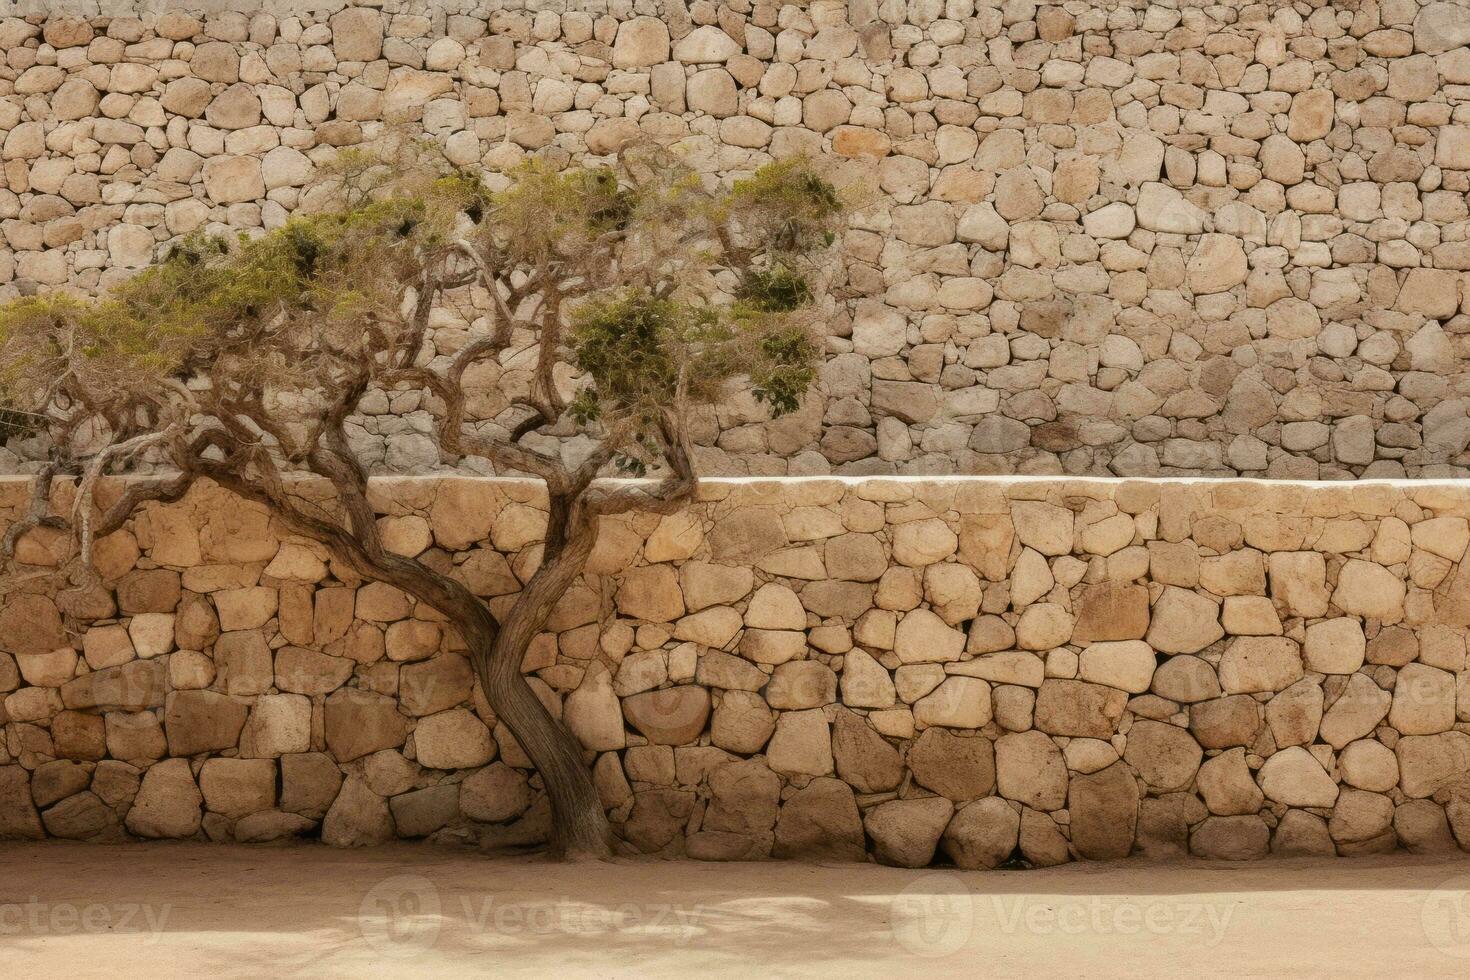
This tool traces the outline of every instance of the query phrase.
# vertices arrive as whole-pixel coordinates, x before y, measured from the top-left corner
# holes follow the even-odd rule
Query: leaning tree
[[[4,556],[13,565],[17,541],[38,524],[64,528],[71,543],[62,598],[83,610],[99,584],[91,562],[94,541],[120,528],[143,505],[180,499],[196,481],[209,481],[266,506],[289,530],[323,544],[360,577],[393,585],[444,615],[461,633],[486,700],[539,770],[552,805],[552,852],[572,858],[608,856],[614,841],[581,747],[539,700],[521,673],[523,655],[592,553],[601,517],[637,510],[671,513],[692,497],[696,484],[690,437],[691,414],[743,383],[776,415],[793,410],[813,379],[821,341],[813,327],[823,277],[817,260],[834,238],[844,209],[832,184],[806,160],[784,159],[726,187],[699,175],[662,150],[626,150],[611,167],[557,169],[536,164],[490,178],[401,156],[347,155],[299,215],[257,237],[189,237],[153,266],[96,301],[58,293],[24,297],[0,307],[0,407],[9,423],[32,426],[49,450],[28,509],[4,536]],[[528,474],[544,481],[549,511],[539,565],[498,617],[465,585],[427,562],[393,553],[380,538],[364,463],[349,437],[348,422],[366,395],[417,390],[434,418],[438,446],[446,462],[480,456],[502,473]],[[505,407],[487,421],[467,410],[467,378],[514,362],[527,380],[500,392]],[[445,307],[474,307],[471,335],[459,345],[434,343],[434,313]],[[117,491],[104,475],[140,470]],[[598,481],[610,471],[647,479]]]

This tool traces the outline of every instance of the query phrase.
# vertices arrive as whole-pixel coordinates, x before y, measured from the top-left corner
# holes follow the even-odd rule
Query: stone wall
[[[1245,482],[816,479],[711,483],[685,513],[609,521],[586,576],[572,587],[523,663],[534,689],[585,745],[612,821],[638,852],[709,859],[821,857],[923,865],[936,857],[965,867],[1191,853],[1222,858],[1470,847],[1469,487],[1439,484],[1267,485]],[[263,511],[206,487],[174,506],[153,508],[97,548],[104,588],[81,597],[12,593],[0,613],[0,837],[267,839],[304,835],[347,846],[405,836],[499,844],[534,841],[546,832],[539,778],[478,693],[457,635],[437,614],[387,586],[360,582],[311,543],[283,536]],[[502,610],[535,566],[544,518],[537,486],[514,481],[390,479],[372,488],[388,546],[445,569]],[[21,558],[41,568],[56,561],[58,541],[36,532],[21,540]],[[25,482],[0,483],[11,516],[24,506]]]
[[[496,174],[531,153],[562,160],[598,158],[637,135],[676,144],[701,171],[730,179],[779,154],[806,150],[840,159],[878,201],[841,243],[843,310],[833,319],[820,392],[797,417],[774,425],[738,399],[703,425],[704,471],[732,474],[893,473],[1241,474],[1299,478],[1464,475],[1470,438],[1470,341],[1470,5],[1463,0],[1354,0],[1215,4],[1012,0],[605,0],[601,2],[386,0],[346,8],[341,0],[27,0],[1,5],[0,102],[0,297],[35,288],[97,290],[147,264],[172,238],[197,229],[250,231],[279,225],[298,204],[316,166],[340,147],[372,143],[390,118],[409,117],[442,142],[452,160]],[[370,398],[355,437],[381,468],[422,469],[433,462],[417,395]],[[13,440],[4,464],[20,469],[29,447]],[[437,324],[450,347],[465,325],[451,317]]]

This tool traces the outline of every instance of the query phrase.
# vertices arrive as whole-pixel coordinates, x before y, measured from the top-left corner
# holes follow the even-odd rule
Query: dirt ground
[[[232,847],[194,844],[84,845],[0,845],[0,966],[11,977],[539,976],[544,977],[834,976],[1144,976],[1165,974],[1313,976],[1470,976],[1470,859],[1396,856],[1333,860],[1279,860],[1246,865],[1126,863],[1001,872],[906,871],[866,865],[728,864],[636,862],[573,866],[408,845],[345,852],[320,846]]]

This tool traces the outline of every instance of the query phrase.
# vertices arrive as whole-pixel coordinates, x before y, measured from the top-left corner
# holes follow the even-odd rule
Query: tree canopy
[[[844,209],[833,186],[798,158],[771,164],[728,189],[712,189],[663,150],[627,152],[615,166],[555,171],[534,162],[511,174],[508,188],[494,193],[475,175],[389,160],[351,153],[338,164],[331,206],[254,238],[190,237],[172,247],[166,258],[100,300],[81,299],[62,293],[22,298],[0,308],[0,404],[47,430],[61,471],[75,471],[79,460],[145,435],[148,448],[182,469],[187,463],[186,436],[212,429],[211,443],[226,456],[263,441],[279,464],[302,464],[369,387],[423,387],[435,396],[444,451],[483,455],[504,467],[541,474],[526,450],[498,451],[463,434],[462,375],[478,361],[536,348],[531,389],[503,422],[509,448],[528,432],[564,419],[595,430],[626,466],[640,472],[666,448],[665,413],[716,400],[741,375],[776,414],[792,410],[811,381],[818,347],[810,326],[812,257],[830,242]],[[425,335],[433,305],[452,289],[474,285],[489,303],[481,335],[445,366],[425,362]],[[555,369],[563,361],[580,375],[570,391]]]
[[[445,614],[461,629],[486,694],[547,778],[564,848],[596,854],[608,832],[577,747],[540,706],[519,674],[520,657],[592,550],[599,516],[635,509],[673,510],[690,497],[696,482],[690,443],[690,412],[743,383],[777,415],[792,411],[813,381],[822,343],[815,326],[825,288],[821,257],[842,225],[846,208],[836,188],[804,158],[777,161],[726,187],[712,182],[656,146],[629,149],[613,165],[559,169],[534,161],[490,184],[480,175],[439,164],[423,144],[409,141],[380,154],[345,152],[312,197],[318,206],[256,236],[193,236],[176,243],[161,261],[100,299],[50,293],[0,305],[0,410],[43,435],[50,450],[29,511],[3,539],[7,559],[24,532],[40,523],[70,528],[75,545],[64,570],[78,598],[92,588],[91,542],[120,527],[143,502],[175,500],[202,478],[269,506],[288,528],[324,543],[357,574],[396,585]],[[472,455],[546,481],[550,512],[541,563],[500,622],[462,586],[422,561],[390,553],[380,540],[367,494],[367,468],[352,447],[346,424],[369,392],[422,392],[446,461]],[[99,478],[141,461],[150,472],[100,507]],[[436,311],[460,310],[472,328],[450,342],[434,337]],[[470,378],[488,370],[498,388],[489,413],[472,410]],[[51,486],[59,475],[79,478],[70,514],[51,513]],[[661,475],[656,481],[593,484],[608,469]],[[332,492],[304,494],[293,488],[298,476],[323,478]],[[554,438],[583,434],[579,453],[562,452]]]

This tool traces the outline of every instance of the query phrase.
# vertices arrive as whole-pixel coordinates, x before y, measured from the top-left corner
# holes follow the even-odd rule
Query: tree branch
[[[51,488],[59,468],[58,464],[52,462],[46,464],[38,471],[33,480],[26,514],[8,527],[0,546],[0,553],[7,562],[14,558],[17,543],[25,534],[39,526],[62,527],[66,525],[58,518],[48,516]]]

